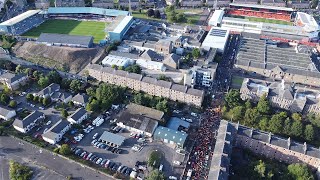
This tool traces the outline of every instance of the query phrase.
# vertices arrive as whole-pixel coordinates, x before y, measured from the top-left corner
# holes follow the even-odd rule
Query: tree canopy
[[[237,90],[233,89],[231,90],[227,93],[225,97],[225,101],[226,101],[228,106],[231,108],[238,106],[240,106],[242,101],[240,97],[240,92]]]
[[[260,113],[265,114],[269,114],[271,109],[269,102],[266,95],[262,95],[264,96],[261,96],[257,105],[257,109]]]
[[[10,179],[13,180],[30,180],[32,178],[33,172],[29,167],[13,161],[11,159],[9,169]]]
[[[146,179],[147,180],[164,180],[166,179],[163,173],[156,169],[154,170],[152,170],[149,175]]]
[[[292,179],[301,180],[313,180],[314,178],[314,177],[308,168],[307,165],[303,164],[292,164],[288,166],[288,172],[290,173],[288,173],[291,177]]]

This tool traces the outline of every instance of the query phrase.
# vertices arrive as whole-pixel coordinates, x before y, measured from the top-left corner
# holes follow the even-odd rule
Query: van
[[[161,163],[159,167],[159,172],[162,172],[163,168],[163,165]]]
[[[192,175],[192,169],[189,169],[187,173],[187,177],[191,177]]]

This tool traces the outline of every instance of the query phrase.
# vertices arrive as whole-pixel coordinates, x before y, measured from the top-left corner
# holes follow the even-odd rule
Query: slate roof
[[[4,79],[7,83],[12,83],[24,77],[25,76],[27,75],[21,73],[19,74],[8,73],[10,72],[6,73],[5,73],[0,76],[0,78]]]
[[[185,93],[187,89],[187,87],[179,84],[173,84],[171,87],[172,91],[173,90],[179,91]]]
[[[5,116],[3,117],[7,116],[7,114],[11,112],[12,111],[13,111],[15,110],[4,106],[0,106],[0,115]]]
[[[37,38],[37,42],[48,43],[53,43],[70,44],[79,45],[83,46],[87,46],[89,47],[91,42],[93,41],[93,36],[79,36],[75,35],[57,34],[45,33],[41,33],[38,39]]]
[[[149,49],[145,51],[140,57],[142,59],[151,61],[159,59],[160,60],[164,59],[162,58],[164,57],[154,51]]]
[[[174,63],[178,65],[181,58],[179,55],[172,53],[166,57],[163,62],[164,63],[168,62],[169,63]]]
[[[47,132],[43,134],[43,137],[45,137],[49,139],[54,139],[63,129],[69,125],[71,124],[67,121],[65,120],[61,120],[59,121],[50,128]]]
[[[13,125],[21,128],[24,128],[31,124],[33,122],[34,122],[35,119],[39,118],[39,117],[44,115],[44,113],[40,112],[36,110],[36,111],[33,112],[27,116],[23,119],[22,120],[20,119],[15,119],[15,122],[14,120]]]
[[[119,146],[121,146],[125,140],[125,137],[119,135],[106,131],[105,130],[101,136],[100,135],[99,141],[101,140],[115,144]]]
[[[73,114],[68,117],[71,118],[76,121],[81,118],[81,117],[87,113],[87,111],[83,108],[78,108]]]
[[[83,104],[84,104],[88,103],[89,97],[89,96],[85,94],[81,94],[79,93],[73,97],[72,100],[72,101],[77,102]]]
[[[53,83],[51,84],[37,93],[40,95],[49,95],[60,90],[60,85],[58,84]]]
[[[182,120],[181,119],[176,117],[172,117],[169,121],[167,125],[167,126],[169,129],[178,130],[179,127],[181,126],[188,129],[190,127],[190,123],[186,121]]]

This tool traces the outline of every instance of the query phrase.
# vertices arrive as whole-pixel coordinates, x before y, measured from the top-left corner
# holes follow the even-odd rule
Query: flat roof
[[[207,47],[208,49],[206,50],[209,50],[211,48],[216,48],[223,51],[226,43],[229,36],[229,30],[220,28],[218,27],[212,27],[208,34],[204,40],[202,44],[202,47]]]
[[[306,13],[301,12],[297,12],[297,15],[301,22],[302,23],[303,23],[306,29],[306,30],[311,31],[315,31],[319,30],[319,26],[318,24],[314,18],[314,17]]]
[[[209,21],[209,25],[213,25],[210,23],[221,23],[224,13],[224,10],[215,10],[212,16]]]
[[[100,140],[115,144],[118,146],[121,146],[125,140],[125,137],[124,137],[120,135],[115,134],[107,131],[104,131],[102,135],[100,136],[99,141],[102,141]]]
[[[111,66],[114,65],[121,66],[125,66],[123,67],[130,65],[128,64],[132,64],[134,61],[135,60],[126,57],[114,55],[110,55],[106,56],[102,61],[102,64],[105,65],[106,65],[106,64]]]
[[[115,33],[121,33],[121,32],[125,27],[133,18],[133,16],[125,16],[121,21],[116,27],[113,31]]]
[[[97,14],[102,15],[109,16],[113,17],[121,15],[127,15],[130,13],[127,11],[125,11],[113,9],[108,9],[92,7],[49,7],[48,10],[48,14],[86,14],[84,13],[91,14]]]
[[[250,4],[234,3],[230,3],[230,6],[236,6],[245,7],[254,8],[269,9],[275,10],[288,11],[292,11],[290,12],[295,11],[291,8],[282,7],[270,6],[262,5],[254,4]]]
[[[25,12],[8,20],[1,23],[0,25],[5,26],[11,26],[16,24],[24,20],[25,19],[30,17],[40,12],[42,10],[29,10]]]
[[[41,34],[37,40],[37,42],[52,43],[70,44],[81,45],[85,46],[89,46],[90,43],[93,38],[92,36],[82,36],[74,35],[60,34],[42,33]]]

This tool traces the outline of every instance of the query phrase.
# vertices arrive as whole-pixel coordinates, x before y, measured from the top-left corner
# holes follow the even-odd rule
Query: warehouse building
[[[108,33],[110,41],[121,41],[124,36],[131,26],[134,20],[132,16],[117,16],[111,24],[106,29],[106,30]]]
[[[208,24],[211,26],[220,26],[222,21],[223,15],[224,17],[224,10],[215,10],[211,18],[210,19]]]
[[[50,17],[63,16],[78,16],[91,14],[92,15],[102,17],[116,17],[121,15],[124,16],[128,15],[130,13],[127,11],[125,11],[113,9],[108,9],[92,7],[49,7],[47,12]]]
[[[128,105],[127,105],[126,109],[121,113],[117,121],[117,125],[130,131],[133,132],[151,137],[153,134],[155,130],[158,125],[158,122],[161,121],[164,115],[164,112],[147,107],[132,103]]]
[[[223,53],[229,36],[229,30],[224,29],[217,27],[212,27],[208,34],[204,40],[202,44],[202,48],[209,52],[210,48],[216,48],[218,51],[219,52]]]
[[[59,34],[41,33],[41,34],[37,40],[37,43],[46,44],[44,45],[53,46],[65,46],[74,47],[85,48],[89,48],[93,46],[93,37],[91,36],[83,36],[73,35]]]
[[[132,65],[135,61],[132,59],[126,57],[113,55],[109,55],[107,56],[102,60],[102,64],[105,66],[108,65],[106,66],[111,66],[116,65],[118,67],[122,67],[126,68],[127,66]]]
[[[161,126],[160,126],[155,130],[154,134],[154,138],[155,140],[159,140],[169,144],[183,148],[188,135],[186,133],[182,133],[182,132],[171,129]]]
[[[99,141],[102,142],[103,142],[112,147],[119,147],[124,143],[125,139],[125,137],[119,135],[106,131],[105,130],[101,136],[100,135]]]

